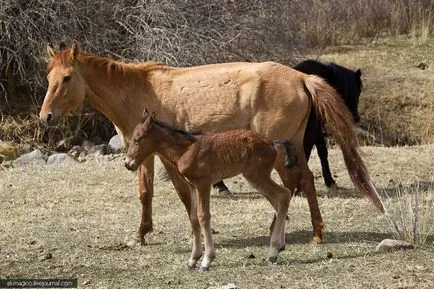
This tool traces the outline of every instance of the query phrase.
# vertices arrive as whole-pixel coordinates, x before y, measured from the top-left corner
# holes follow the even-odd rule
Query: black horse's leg
[[[325,185],[330,188],[336,184],[333,178],[332,177],[329,165],[328,158],[328,152],[325,140],[324,134],[321,132],[321,134],[317,139],[315,144],[317,149],[318,155],[320,159],[321,163],[323,177],[324,179]]]
[[[227,194],[231,194],[231,193],[228,188],[224,183],[223,181],[220,181],[216,183],[211,186],[215,189],[218,189],[218,192],[221,193]]]
[[[307,163],[309,159],[314,145],[315,145],[316,140],[318,137],[318,133],[317,129],[313,125],[313,119],[312,121],[310,116],[309,120],[308,125],[305,132],[304,139],[304,150],[306,158]],[[295,195],[301,196],[301,186],[298,184],[295,191]]]

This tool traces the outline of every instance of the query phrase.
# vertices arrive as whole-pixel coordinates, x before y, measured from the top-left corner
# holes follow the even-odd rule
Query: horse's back
[[[289,137],[295,133],[288,131],[294,127],[298,127],[309,110],[309,100],[304,87],[304,79],[305,75],[291,68],[274,62],[252,63],[238,63],[216,64],[170,70],[165,83],[171,83],[169,88],[165,87],[162,92],[162,101],[164,105],[173,115],[171,121],[188,129],[215,132],[238,129],[250,129],[272,137]]]

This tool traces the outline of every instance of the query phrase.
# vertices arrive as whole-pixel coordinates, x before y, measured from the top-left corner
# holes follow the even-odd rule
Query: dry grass
[[[404,188],[399,186],[394,196],[389,195],[387,191],[384,193],[387,199],[386,206],[388,213],[386,217],[390,226],[393,230],[396,238],[409,242],[416,245],[424,245],[429,237],[434,234],[434,198],[433,183],[416,182],[414,186]]]
[[[373,254],[377,242],[394,235],[385,217],[378,214],[370,202],[355,193],[345,169],[341,153],[334,149],[329,152],[332,171],[341,189],[335,192],[327,191],[320,176],[320,164],[315,154],[310,162],[316,181],[320,206],[327,225],[324,245],[311,245],[311,228],[306,198],[295,198],[290,205],[290,221],[287,226],[287,248],[280,254],[277,265],[268,265],[265,260],[269,239],[267,230],[273,214],[272,207],[239,176],[226,182],[235,195],[231,198],[214,195],[211,200],[212,224],[217,251],[216,259],[210,271],[203,274],[185,269],[189,255],[190,228],[186,213],[170,184],[157,181],[154,202],[154,232],[148,238],[149,246],[127,249],[120,244],[138,228],[140,208],[135,176],[124,168],[120,157],[109,161],[100,159],[70,166],[52,166],[19,168],[0,170],[0,277],[77,277],[81,288],[202,288],[233,283],[239,288],[433,288],[434,281],[434,237],[430,235],[424,246],[414,250],[383,254]],[[433,183],[433,145],[393,148],[363,147],[363,154],[377,188],[387,191],[392,197],[399,187],[410,188],[416,183]],[[39,257],[49,251],[53,256],[52,260],[40,261]],[[329,252],[333,254],[333,258],[326,258]]]
[[[364,87],[360,100],[361,126],[376,135],[378,139],[386,145],[407,144],[407,145],[434,143],[434,119],[431,115],[434,115],[434,64],[431,59],[434,52],[434,38],[430,37],[421,44],[415,45],[413,38],[401,37],[377,39],[369,44],[362,46],[345,46],[333,47],[310,56],[329,61],[333,61],[352,68],[361,68]],[[417,66],[424,62],[428,67],[422,69]]]

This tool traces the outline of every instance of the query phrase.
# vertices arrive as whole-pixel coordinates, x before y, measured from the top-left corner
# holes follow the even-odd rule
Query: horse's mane
[[[101,57],[91,53],[83,52],[78,56],[78,61],[87,65],[91,68],[95,70],[104,71],[107,75],[117,74],[119,73],[124,75],[129,73],[149,71],[155,69],[170,69],[170,67],[160,62],[156,62],[152,61],[140,63],[127,63],[122,61],[116,60],[106,57]],[[49,61],[48,66],[48,71],[51,71],[55,66],[60,65],[68,65],[72,63],[71,54],[71,49],[67,49],[62,51],[57,52],[53,58]]]
[[[195,136],[200,135],[204,134],[203,133],[199,131],[193,131],[191,132],[186,130],[169,124],[160,120],[156,119],[154,119],[154,123],[165,129],[169,131],[169,133],[173,134],[175,133],[180,135],[186,140],[190,141],[194,141],[195,140]]]

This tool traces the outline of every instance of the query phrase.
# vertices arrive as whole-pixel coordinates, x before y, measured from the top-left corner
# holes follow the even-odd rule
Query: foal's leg
[[[205,254],[199,269],[202,272],[208,269],[211,263],[215,257],[215,253],[214,244],[212,238],[212,233],[210,221],[210,194],[211,184],[209,183],[196,184],[197,192],[198,208],[197,212],[199,220],[200,225],[204,236],[205,246]]]
[[[152,207],[153,189],[154,167],[154,157],[150,157],[138,168],[139,188],[140,200],[142,205],[141,220],[140,226],[136,234],[131,241],[127,242],[129,246],[133,246],[138,243],[145,245],[144,237],[148,232],[152,232],[153,228],[152,221]]]
[[[187,211],[192,228],[192,251],[191,256],[188,262],[188,267],[191,269],[195,267],[197,262],[200,258],[202,254],[200,227],[197,215],[197,201],[196,192],[194,188],[189,184],[181,174],[168,163],[162,159],[161,160],[169,177],[172,181],[176,191],[177,192]]]

